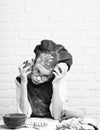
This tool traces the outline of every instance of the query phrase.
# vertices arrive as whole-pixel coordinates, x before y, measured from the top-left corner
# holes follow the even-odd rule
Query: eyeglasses
[[[32,68],[32,72],[37,78],[38,76],[41,77],[42,80],[46,80],[50,78],[51,76],[52,78],[52,73],[51,73],[48,75],[42,75],[39,69],[34,66]]]

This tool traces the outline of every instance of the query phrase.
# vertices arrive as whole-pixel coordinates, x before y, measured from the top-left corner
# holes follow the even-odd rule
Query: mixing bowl
[[[25,125],[26,118],[27,118],[25,114],[17,113],[9,113],[11,114],[6,114],[3,116],[3,120],[5,124],[8,128],[13,129],[19,128]]]

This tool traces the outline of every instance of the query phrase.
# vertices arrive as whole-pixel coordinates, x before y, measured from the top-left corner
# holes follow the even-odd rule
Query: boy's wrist
[[[27,84],[28,80],[27,82],[27,77],[21,77],[21,83],[26,84]]]
[[[24,87],[25,86],[26,87],[27,86],[27,82],[25,81],[21,81],[21,85]]]
[[[53,91],[58,91],[59,87],[59,85],[57,84],[53,84]]]

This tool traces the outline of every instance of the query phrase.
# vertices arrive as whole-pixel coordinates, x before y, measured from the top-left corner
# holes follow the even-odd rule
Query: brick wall
[[[72,53],[74,62],[70,71],[68,72],[66,82],[67,80],[67,84],[69,95],[69,101],[68,105],[71,107],[86,110],[86,114],[89,116],[100,118],[100,49],[100,1],[98,0],[0,0],[0,115],[10,112],[16,112],[16,97],[15,84],[14,82],[15,78],[18,74],[18,67],[21,63],[23,61],[30,58],[34,57],[33,49],[37,43],[44,39],[51,39],[58,43],[62,44]]]

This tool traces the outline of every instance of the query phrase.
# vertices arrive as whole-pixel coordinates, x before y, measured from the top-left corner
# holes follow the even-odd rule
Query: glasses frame
[[[49,75],[40,75],[42,74],[38,71],[40,70],[36,68],[34,64],[32,67],[32,72],[36,77],[40,76],[42,80],[46,80],[50,79],[53,75],[52,71],[53,73],[53,69]]]

